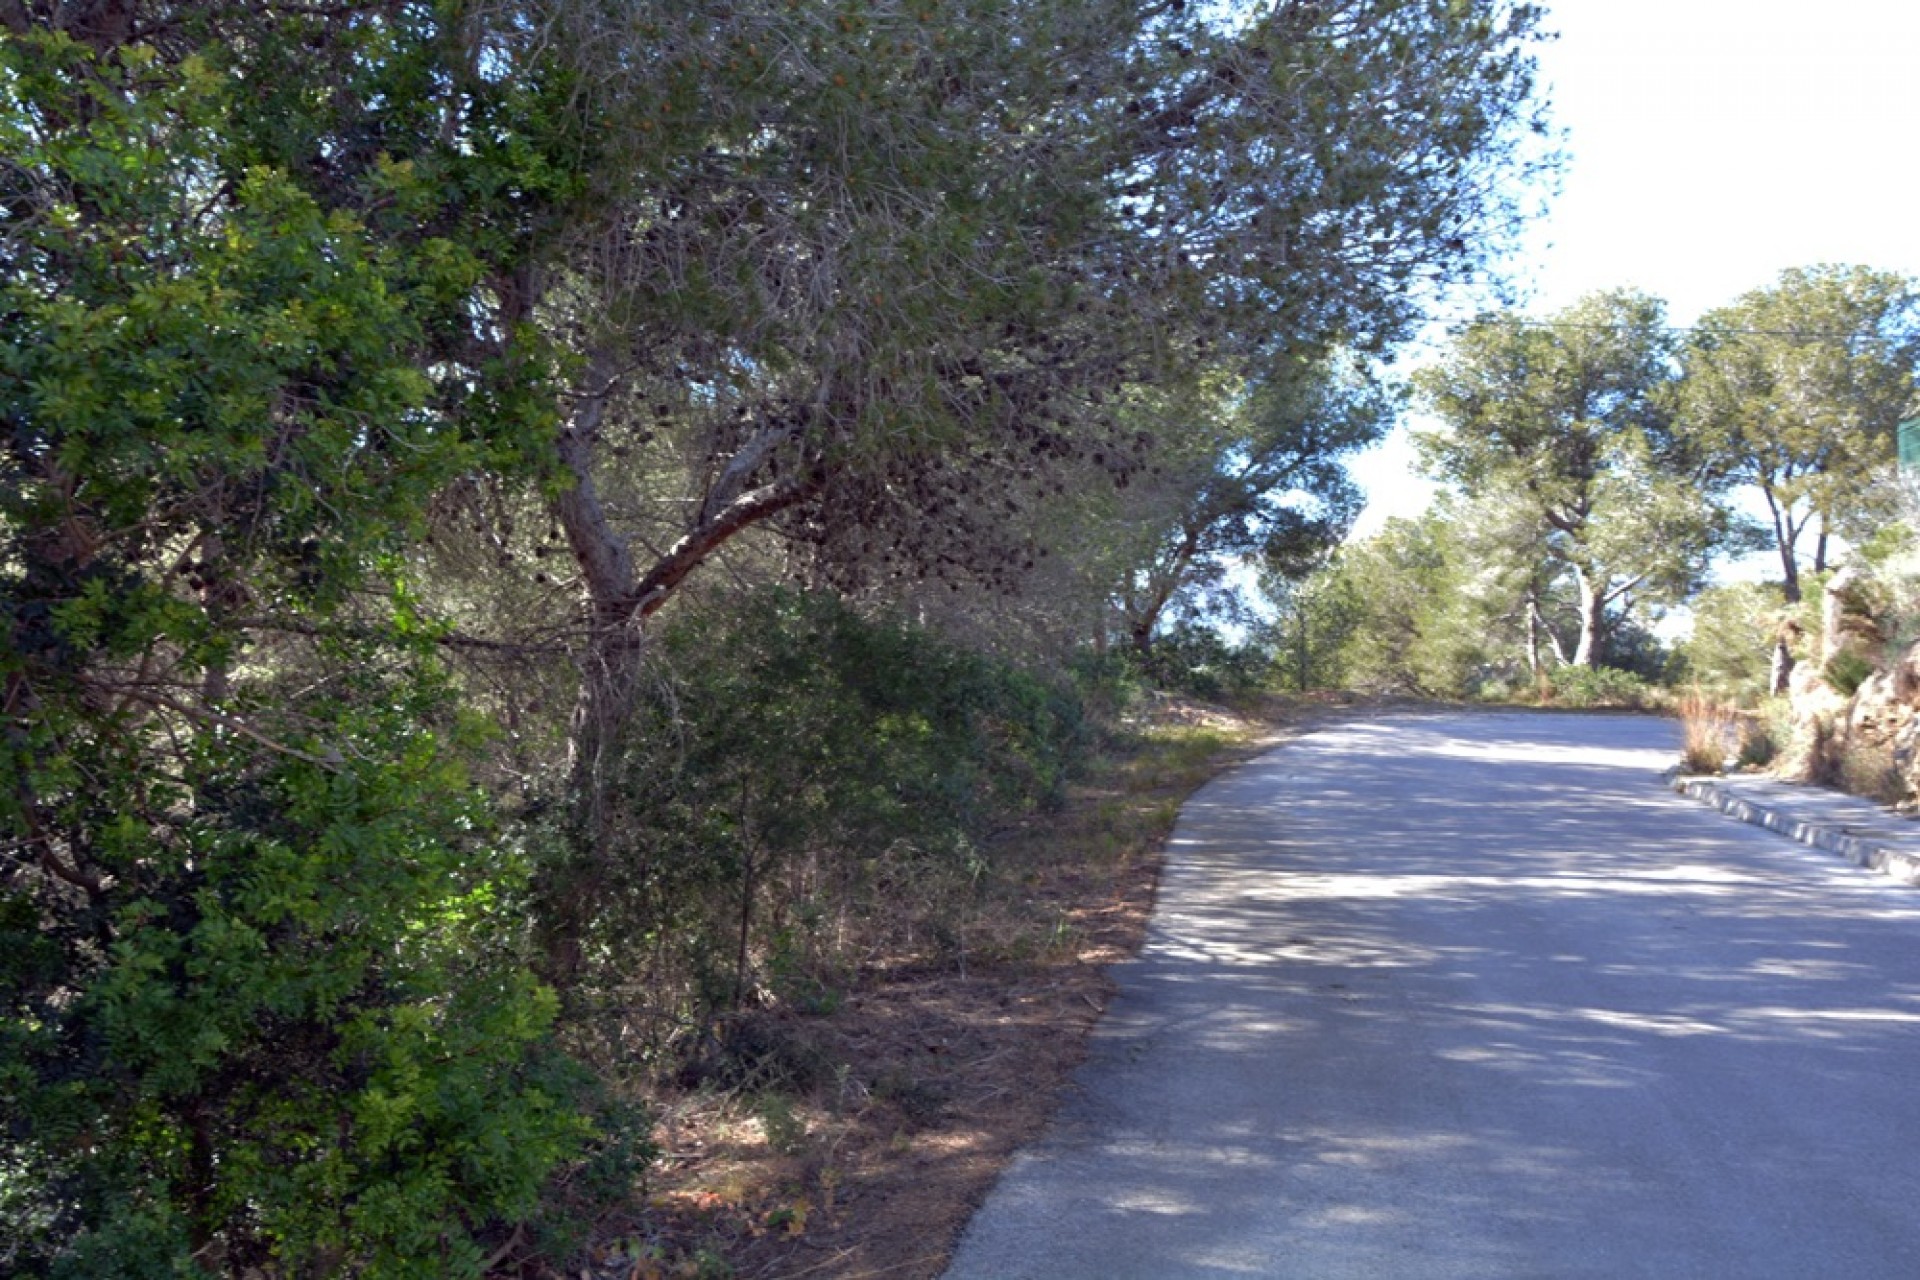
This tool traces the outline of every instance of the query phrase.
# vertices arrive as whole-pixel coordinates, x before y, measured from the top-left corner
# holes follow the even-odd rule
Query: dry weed
[[[754,1043],[769,1061],[804,1058],[829,1064],[804,1080],[763,1072],[716,1092],[712,1078],[690,1092],[656,1096],[666,1157],[654,1175],[650,1204],[628,1231],[644,1239],[662,1275],[699,1274],[698,1259],[716,1259],[732,1277],[879,1274],[900,1280],[938,1276],[953,1238],[1006,1159],[1041,1128],[1111,990],[1103,968],[1138,947],[1153,899],[1161,848],[1185,795],[1232,762],[1251,754],[1263,725],[1184,705],[1163,707],[1076,785],[1057,812],[1032,815],[982,848],[978,880],[968,886],[942,886],[943,910],[930,912],[925,882],[890,886],[898,899],[875,916],[916,919],[915,930],[874,930],[838,1004],[804,1010],[780,1001],[752,1016]]]
[[[1680,698],[1677,709],[1683,728],[1682,766],[1689,773],[1706,774],[1723,772],[1729,757],[1736,754],[1741,748],[1743,719],[1739,712],[1717,701],[1696,688]]]

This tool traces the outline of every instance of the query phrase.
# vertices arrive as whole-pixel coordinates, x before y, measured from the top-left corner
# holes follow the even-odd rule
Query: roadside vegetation
[[[1156,853],[1185,794],[1274,726],[1359,695],[1651,707],[1694,685],[1743,708],[1801,673],[1837,698],[1900,689],[1916,611],[1890,443],[1910,404],[1917,335],[1911,282],[1852,267],[1793,271],[1681,338],[1648,295],[1601,294],[1546,327],[1490,313],[1406,389],[1387,366],[1442,291],[1488,285],[1553,157],[1532,63],[1543,15],[1511,0],[1280,3],[1245,11],[1121,0],[267,3],[0,3],[0,1117],[0,1272],[25,1278],[932,1275],[948,1232],[1013,1142],[1039,1122],[1150,902]],[[1450,494],[1435,512],[1348,543],[1361,498],[1347,464],[1396,424],[1411,395],[1443,424],[1421,447]],[[1775,735],[1814,772],[1887,787],[1912,752],[1831,709]],[[1779,585],[1708,587],[1714,558],[1763,544],[1780,560]],[[1669,651],[1655,623],[1688,603],[1696,639]]]
[[[824,1079],[914,1117],[938,1113],[946,1085],[813,1053],[780,1020],[838,1016],[886,965],[959,976],[1072,950],[1080,916],[1021,896],[1056,872],[1016,838],[1095,778],[1157,632],[1235,556],[1312,555],[1339,538],[1354,504],[1342,459],[1387,428],[1380,364],[1442,287],[1481,279],[1526,212],[1506,197],[1546,163],[1530,58],[1540,16],[1525,3],[1282,5],[1246,12],[1112,0],[680,4],[32,0],[0,5],[0,762],[0,1272],[57,1278],[570,1275],[604,1264],[609,1223],[652,1240],[647,1197],[679,1159],[666,1089],[737,1097],[777,1147],[799,1149]],[[1124,798],[1094,802],[1087,877],[1133,854],[1142,819]],[[724,1255],[673,1255],[672,1266],[724,1274]]]
[[[1162,694],[1145,698],[1106,734],[1054,806],[1006,826],[986,841],[966,892],[923,881],[893,885],[879,903],[897,918],[934,919],[939,928],[868,928],[843,939],[857,951],[798,999],[767,996],[727,1014],[706,1057],[645,1089],[658,1113],[662,1147],[643,1210],[602,1230],[603,1260],[636,1267],[639,1275],[835,1275],[938,1276],[961,1227],[1016,1148],[1038,1135],[1110,991],[1105,967],[1131,953],[1142,940],[1166,837],[1185,796],[1222,768],[1275,740],[1281,722],[1311,717],[1313,707],[1265,705],[1256,716]]]

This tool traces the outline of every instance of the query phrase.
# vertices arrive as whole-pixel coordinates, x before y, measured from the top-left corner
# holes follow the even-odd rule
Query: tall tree
[[[605,814],[595,779],[616,747],[648,621],[701,566],[756,532],[777,535],[799,573],[841,588],[930,576],[990,584],[1014,580],[1038,555],[1017,517],[1059,484],[1062,465],[1130,479],[1147,463],[1145,442],[1122,425],[1112,401],[1131,384],[1166,386],[1214,359],[1308,355],[1344,344],[1375,351],[1406,332],[1425,284],[1471,273],[1514,212],[1492,174],[1512,171],[1534,119],[1529,43],[1538,14],[1529,4],[1369,0],[1345,7],[1287,1],[1229,21],[1203,6],[1139,6],[1128,0],[972,0],[938,9],[891,0],[799,7],[773,0],[613,8],[555,1],[556,32],[574,53],[581,92],[626,147],[625,183],[534,277],[509,320],[543,323],[579,356],[553,511],[579,567],[590,625],[574,739],[582,864],[552,888],[558,919],[588,911]],[[556,973],[575,964],[564,936],[553,947]]]
[[[582,67],[633,144],[629,199],[612,202],[541,296],[586,360],[561,458],[577,482],[559,510],[599,609],[631,622],[658,608],[692,568],[744,529],[775,523],[832,575],[968,570],[993,574],[1025,560],[1000,537],[1005,491],[1032,496],[1035,462],[1097,457],[1116,474],[1139,465],[1101,402],[1129,380],[1161,381],[1191,367],[1201,343],[1308,350],[1336,339],[1377,346],[1401,332],[1415,310],[1410,282],[1471,271],[1487,234],[1510,212],[1483,179],[1508,161],[1529,109],[1528,6],[1442,6],[1386,0],[1342,8],[1287,3],[1229,27],[1184,5],[1143,10],[1118,0],[1007,4],[932,10],[914,5],[849,5],[844,12],[741,3],[616,14],[568,4]],[[652,531],[603,517],[604,444],[657,448],[693,465]]]
[[[1892,462],[1897,424],[1915,409],[1916,371],[1920,369],[1920,293],[1907,277],[1857,266],[1820,266],[1785,270],[1776,282],[1706,315],[1685,350],[1679,424],[1691,446],[1721,482],[1752,487],[1765,502],[1788,605],[1800,602],[1804,537],[1813,532],[1811,569],[1827,569],[1831,534],[1868,534],[1877,515],[1875,474]],[[1776,646],[1775,683],[1782,688],[1789,664],[1783,639]]]
[[[1359,494],[1343,464],[1352,453],[1380,439],[1392,419],[1393,400],[1357,361],[1346,358],[1293,362],[1247,387],[1215,387],[1210,396],[1148,396],[1141,408],[1155,435],[1168,437],[1155,478],[1133,488],[1139,498],[1120,504],[1117,516],[1138,543],[1117,600],[1128,640],[1143,657],[1150,651],[1157,624],[1178,599],[1200,607],[1208,590],[1226,581],[1236,566],[1249,573],[1263,567],[1300,576],[1344,536],[1359,506]]]
[[[1333,654],[1319,654],[1318,664],[1334,670],[1352,687],[1447,697],[1465,696],[1497,658],[1499,604],[1482,589],[1480,567],[1462,545],[1463,525],[1438,509],[1414,519],[1393,518],[1373,536],[1341,547],[1307,590],[1333,613],[1319,643],[1338,646]],[[1314,667],[1313,636],[1307,635],[1308,672]]]
[[[1541,324],[1515,316],[1482,317],[1456,336],[1442,363],[1417,375],[1416,387],[1446,428],[1419,439],[1430,469],[1472,495],[1497,495],[1527,516],[1514,526],[1539,539],[1538,556],[1555,573],[1571,576],[1579,603],[1580,625],[1571,663],[1590,666],[1604,659],[1610,631],[1648,603],[1681,598],[1703,574],[1709,554],[1726,533],[1727,521],[1694,481],[1672,429],[1673,344],[1659,299],[1625,291],[1593,295]]]

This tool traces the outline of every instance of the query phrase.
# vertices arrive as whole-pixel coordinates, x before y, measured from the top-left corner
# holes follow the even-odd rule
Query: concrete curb
[[[1773,807],[1737,791],[1715,778],[1679,775],[1671,778],[1673,790],[1701,801],[1729,815],[1776,832],[1807,845],[1837,854],[1858,865],[1908,885],[1920,885],[1920,854],[1903,850],[1883,838],[1866,834],[1838,819],[1812,819],[1792,814],[1784,807]]]

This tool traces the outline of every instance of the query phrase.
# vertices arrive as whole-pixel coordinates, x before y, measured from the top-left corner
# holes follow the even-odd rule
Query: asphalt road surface
[[[1219,1277],[1594,1278],[1920,1277],[1920,893],[1672,795],[1657,776],[1677,755],[1677,727],[1652,718],[1486,712],[1409,716],[1321,730],[1203,788],[1182,813],[1148,944],[1119,974],[1121,987],[1052,1134],[1018,1158],[964,1235],[948,1280]]]

